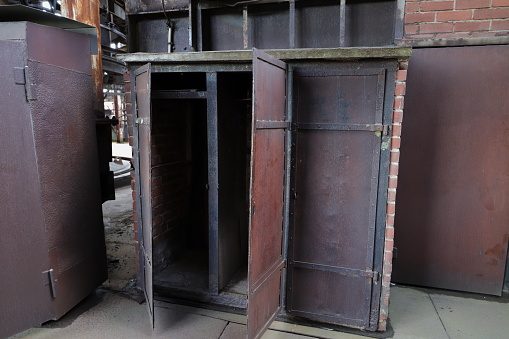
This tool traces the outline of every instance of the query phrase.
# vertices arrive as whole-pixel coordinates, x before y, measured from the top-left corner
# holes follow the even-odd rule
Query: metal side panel
[[[47,238],[45,232],[38,173],[37,172],[35,148],[29,105],[26,98],[25,87],[23,82],[25,44],[21,42],[7,41],[0,41],[0,115],[2,119],[0,126],[0,185],[4,194],[0,195],[0,233],[0,266],[2,270],[0,277],[0,337],[4,338],[31,327],[36,326],[54,317],[54,311],[48,273],[42,274],[49,269],[49,260],[47,250]]]
[[[103,222],[96,136],[96,117],[93,106],[93,82],[90,74],[83,73],[80,69],[66,68],[32,60],[29,55],[27,95],[29,94],[40,184],[45,226],[47,234],[51,267],[54,271],[56,296],[55,301],[57,312],[55,318],[61,317],[91,293],[107,279],[107,264]],[[81,48],[83,52],[88,51],[88,44],[84,40]],[[64,59],[69,57],[61,54]]]
[[[154,326],[153,272],[152,255],[152,220],[151,175],[151,64],[147,64],[134,71],[134,78],[135,106],[132,108],[135,113],[135,136],[137,143],[137,156],[136,191],[137,205],[139,209],[138,214],[139,239],[143,281],[142,285],[145,295],[150,318],[152,326]]]
[[[509,237],[509,175],[509,136],[507,127],[509,123],[509,46],[480,46],[415,49],[409,65],[405,103],[405,121],[403,130],[398,191],[395,244],[398,250],[394,262],[393,281],[402,283],[487,294],[500,295],[502,290]]]
[[[251,339],[261,337],[281,308],[281,292],[282,274],[284,267],[283,245],[284,223],[285,144],[286,127],[286,64],[260,51],[253,49],[253,108],[250,201],[248,273],[248,304],[247,337]]]

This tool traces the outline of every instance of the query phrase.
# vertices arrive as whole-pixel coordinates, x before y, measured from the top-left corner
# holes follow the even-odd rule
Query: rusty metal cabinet
[[[84,298],[107,278],[106,257],[101,205],[93,101],[90,54],[90,38],[86,35],[29,22],[0,22],[0,115],[2,119],[0,126],[0,183],[2,190],[0,201],[1,210],[0,265],[2,272],[0,276],[0,337],[5,337],[52,319],[58,319]],[[88,29],[79,23],[78,29]],[[71,20],[58,22],[65,25]]]
[[[157,311],[153,300],[190,300],[247,309],[249,338],[257,338],[277,315],[296,317],[376,331],[379,313],[389,158],[389,128],[391,124],[395,77],[398,60],[409,52],[404,48],[387,48],[370,58],[371,49],[356,49],[357,57],[352,58],[348,49],[334,49],[327,52],[308,50],[261,51],[207,52],[188,54],[135,54],[124,56],[131,71],[134,130],[141,277],[151,316]]]

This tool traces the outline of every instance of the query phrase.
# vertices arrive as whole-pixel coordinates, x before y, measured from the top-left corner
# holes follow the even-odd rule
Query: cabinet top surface
[[[410,47],[371,47],[367,48],[353,47],[351,48],[333,48],[303,49],[285,49],[265,50],[265,52],[281,60],[344,60],[367,59],[408,59],[411,55],[412,51]],[[118,59],[127,63],[188,63],[211,62],[248,62],[252,60],[253,53],[252,50],[240,50],[236,51],[218,51],[196,52],[170,53],[137,53],[117,55]]]

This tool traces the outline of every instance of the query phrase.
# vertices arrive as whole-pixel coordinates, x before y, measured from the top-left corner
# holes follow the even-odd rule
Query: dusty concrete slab
[[[439,339],[448,339],[448,336],[444,328],[428,294],[418,290],[403,287],[393,286],[391,292],[389,311],[389,316],[391,324],[394,330],[394,339],[430,338]]]
[[[490,339],[495,338],[509,338],[509,303],[503,303],[452,296],[435,294],[429,294],[435,305],[435,306],[448,334],[451,339],[460,338]]]
[[[293,333],[305,336],[306,338],[310,337],[314,338],[339,339],[365,339],[368,337],[359,335],[348,333],[330,330],[325,328],[319,328],[287,323],[279,321],[274,321],[270,327],[270,329],[289,333]],[[324,324],[322,325],[325,327],[328,325]]]
[[[108,201],[103,204],[103,219],[105,230],[105,234],[108,265],[108,279],[102,286],[115,290],[122,290],[131,282],[136,278],[135,242],[134,237],[132,206],[132,193],[130,185],[115,189],[116,200]]]
[[[118,293],[106,292],[101,303],[78,316],[74,321],[64,324],[65,327],[57,328],[34,328],[18,334],[11,338],[56,339],[82,339],[137,338],[204,339],[219,338],[228,322],[223,320],[174,310],[162,309],[157,309],[155,322],[156,328],[152,330],[145,305],[123,297]]]
[[[229,323],[222,334],[218,339],[236,339],[245,338],[247,329],[246,325],[233,323]],[[261,338],[264,339],[302,339],[319,338],[313,336],[313,337],[284,332],[272,330],[269,329]]]
[[[246,333],[247,328],[246,325],[234,323],[229,323],[219,338],[220,339],[232,339],[245,338],[247,331]]]
[[[154,336],[158,338],[201,339],[219,338],[227,326],[228,322],[220,319],[184,312],[177,311],[164,308],[156,308],[154,312],[155,314],[155,327]]]
[[[121,220],[125,218],[130,214],[132,214],[132,210],[133,204],[131,187],[128,185],[123,187],[117,188],[115,191],[116,199],[114,200],[106,201],[103,205],[103,217],[105,220],[106,226],[115,226],[108,224],[113,220]]]
[[[175,310],[179,312],[185,312],[210,317],[221,319],[230,322],[241,324],[246,324],[246,316],[241,314],[231,313],[214,310],[189,306],[169,303],[164,301],[155,300],[155,307],[166,308],[171,310]]]
[[[73,322],[62,328],[52,328],[32,329],[18,334],[13,338],[62,339],[76,339],[81,338],[85,339],[102,338],[106,339],[111,338],[139,338],[150,337],[153,333],[147,317],[146,307],[126,298],[110,292],[105,294],[102,302],[98,304],[94,307],[78,316]]]

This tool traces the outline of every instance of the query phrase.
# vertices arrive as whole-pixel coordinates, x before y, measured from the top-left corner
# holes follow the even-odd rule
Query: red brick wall
[[[399,161],[401,138],[401,127],[403,116],[404,97],[406,86],[406,79],[408,62],[401,62],[397,71],[394,103],[391,145],[388,192],[386,219],[385,246],[384,251],[384,261],[382,279],[382,287],[380,307],[380,314],[378,330],[382,331],[386,331],[389,303],[390,289],[390,285],[392,270],[392,263],[394,239],[394,225],[396,206],[396,194],[399,166]]]
[[[171,257],[181,252],[185,246],[185,231],[184,227],[189,212],[186,206],[189,199],[189,190],[187,189],[189,173],[187,161],[187,142],[188,134],[186,114],[168,114],[172,107],[166,107],[160,103],[155,102],[153,106],[151,138],[152,185],[152,225],[153,247],[153,263],[155,272],[159,271],[167,265]],[[175,102],[171,105],[174,110],[179,111]]]
[[[405,13],[405,39],[460,38],[507,36],[509,33],[509,0],[429,0],[425,1],[413,0],[406,0]]]
[[[162,269],[167,263],[169,259],[184,244],[182,230],[174,226],[182,217],[182,213],[187,213],[183,206],[186,198],[185,185],[187,176],[186,151],[185,142],[181,142],[186,136],[186,115],[177,115],[158,114],[165,108],[161,106],[154,109],[153,120],[155,124],[151,131],[152,145],[151,153],[152,171],[152,203],[153,223],[152,227],[153,237],[154,267],[155,271]],[[130,75],[127,71],[124,75],[124,80],[126,99],[126,111],[128,118],[129,145],[134,147],[132,105]],[[140,270],[138,253],[139,245],[138,222],[136,210],[136,185],[133,171],[131,171],[131,178],[136,254],[137,270]]]

